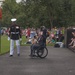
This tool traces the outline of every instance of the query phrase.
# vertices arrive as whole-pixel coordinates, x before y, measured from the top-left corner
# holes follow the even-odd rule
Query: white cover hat
[[[13,22],[17,20],[16,18],[12,18],[11,21]]]

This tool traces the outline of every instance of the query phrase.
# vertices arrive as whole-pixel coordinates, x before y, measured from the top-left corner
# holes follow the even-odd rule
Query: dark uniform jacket
[[[19,26],[17,25],[12,25],[9,29],[9,37],[14,40],[19,40],[17,39],[21,38],[21,31]]]

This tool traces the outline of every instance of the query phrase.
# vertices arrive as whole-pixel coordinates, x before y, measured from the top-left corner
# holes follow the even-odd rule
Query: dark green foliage
[[[42,26],[40,25],[44,25],[49,28],[56,27],[60,27],[64,26],[66,27],[71,26],[75,24],[75,1],[73,0],[25,0],[27,1],[23,0],[19,3],[15,3],[17,2],[14,0],[5,0],[5,1],[2,6],[3,11],[3,15],[2,22],[3,26],[7,26],[5,25],[9,26],[11,22],[10,21],[11,18],[16,17],[18,19],[17,22],[18,23],[25,28],[26,27],[37,27],[35,28]]]

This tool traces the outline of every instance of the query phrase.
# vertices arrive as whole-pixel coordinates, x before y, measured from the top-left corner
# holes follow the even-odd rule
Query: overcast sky
[[[16,2],[20,2],[22,0],[16,0]],[[25,1],[27,0],[23,0]]]
[[[20,2],[22,0],[17,0],[15,1]]]

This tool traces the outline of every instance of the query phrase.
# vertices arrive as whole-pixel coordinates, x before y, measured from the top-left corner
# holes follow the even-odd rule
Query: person
[[[33,38],[31,43],[32,43],[30,47],[31,47],[30,51],[31,49],[31,52],[29,56],[31,56],[35,54],[35,51],[32,49],[33,45],[37,44],[37,36],[33,36],[35,37]]]
[[[9,29],[9,36],[8,34],[9,37],[7,38],[10,38],[10,57],[12,57],[14,52],[14,42],[16,42],[17,49],[17,53],[19,57],[20,55],[20,40],[22,40],[21,37],[22,39],[21,32],[20,25],[19,27],[16,23],[16,20],[18,19],[14,18],[10,20],[13,22],[12,23]]]
[[[71,38],[71,43],[70,41],[69,46],[73,48],[74,46],[75,48],[75,38]]]
[[[30,48],[31,50],[31,55],[29,56],[37,56],[35,54],[35,50],[39,48],[41,45],[41,47],[45,45],[44,38],[42,30],[40,33],[39,31],[39,37],[38,35],[37,43],[32,44]]]
[[[47,34],[47,30],[45,26],[41,26],[41,31],[43,32],[42,35],[43,35],[44,41],[45,46],[46,46],[46,42]]]
[[[69,44],[70,47],[73,48],[75,47],[75,32],[72,32],[73,38],[71,38],[71,42]]]

